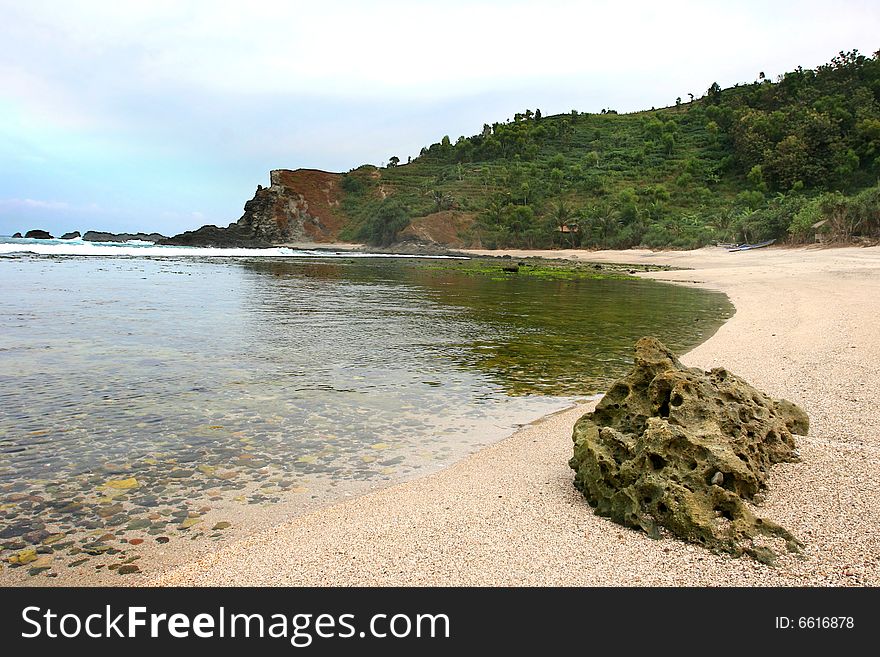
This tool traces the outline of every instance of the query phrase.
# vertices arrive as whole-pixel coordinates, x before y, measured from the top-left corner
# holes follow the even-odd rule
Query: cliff
[[[225,228],[209,225],[177,235],[161,242],[170,245],[232,247],[265,247],[275,244],[305,241],[327,243],[335,241],[344,222],[339,206],[342,193],[339,188],[340,174],[308,169],[288,170],[281,169],[270,171],[270,187],[258,186],[254,197],[245,203],[244,212],[240,219]]]

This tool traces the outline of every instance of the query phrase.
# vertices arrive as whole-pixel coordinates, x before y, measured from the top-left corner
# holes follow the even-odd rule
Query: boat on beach
[[[777,240],[772,239],[763,242],[752,244],[728,245],[728,252],[744,251],[756,249],[766,247],[772,245]]]

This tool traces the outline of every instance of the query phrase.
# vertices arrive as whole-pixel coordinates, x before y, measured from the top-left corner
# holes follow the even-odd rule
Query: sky
[[[880,48],[880,3],[869,1],[725,2],[448,0],[436,1],[215,1],[155,0],[151,2],[0,0],[0,236],[39,227],[58,235],[66,231],[159,232],[169,235],[208,224],[225,225],[240,218],[243,206],[272,169],[305,167],[343,172],[365,163],[382,165],[394,154],[403,160],[443,137],[478,134],[484,123],[504,121],[528,107],[546,115],[570,111],[635,111],[674,104],[675,97],[700,96],[716,80],[722,87],[754,81],[762,71],[770,78],[797,67],[816,68],[842,50],[872,54]]]

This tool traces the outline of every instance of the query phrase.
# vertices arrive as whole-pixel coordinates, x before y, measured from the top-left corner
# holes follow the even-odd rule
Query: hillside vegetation
[[[812,242],[817,232],[832,240],[880,238],[880,52],[868,58],[855,51],[841,54],[814,70],[799,68],[772,81],[760,74],[756,82],[724,89],[713,83],[703,96],[665,108],[623,115],[613,111],[542,116],[540,110],[523,110],[505,123],[486,124],[478,135],[453,140],[446,136],[406,164],[391,156],[387,167],[362,166],[343,175],[340,211],[347,218],[341,239],[358,239],[381,245],[392,243],[411,222],[454,220],[459,243],[487,247],[659,247],[692,248],[714,242],[750,242],[772,238]]]

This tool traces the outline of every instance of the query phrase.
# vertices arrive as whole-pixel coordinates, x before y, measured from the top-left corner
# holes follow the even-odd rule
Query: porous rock
[[[795,552],[803,545],[785,529],[771,521],[757,517],[744,502],[753,502],[766,485],[769,469],[775,463],[797,460],[792,433],[806,435],[810,424],[804,411],[787,400],[773,400],[722,367],[707,372],[685,367],[657,338],[640,338],[635,347],[635,366],[630,374],[614,383],[592,413],[585,414],[573,427],[574,455],[569,463],[576,473],[574,483],[598,514],[660,538],[662,526],[676,536],[716,551],[741,556],[744,552],[765,563],[772,563],[782,546]]]

